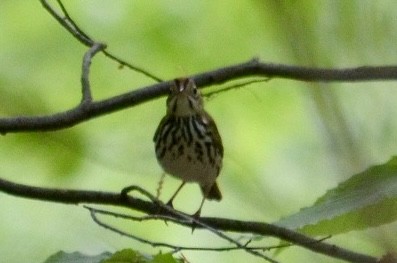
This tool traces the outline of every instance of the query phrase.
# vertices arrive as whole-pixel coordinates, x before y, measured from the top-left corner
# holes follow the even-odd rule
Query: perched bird
[[[174,199],[186,182],[194,182],[200,185],[203,196],[202,201],[198,210],[194,215],[199,218],[205,199],[221,201],[222,196],[216,181],[222,167],[223,151],[222,141],[214,121],[210,115],[204,110],[202,97],[193,80],[189,78],[180,78],[175,80],[170,90],[170,93],[167,99],[167,110],[166,114],[161,121],[154,135],[155,149],[157,160],[166,173],[182,180],[182,183],[167,204],[171,206]]]

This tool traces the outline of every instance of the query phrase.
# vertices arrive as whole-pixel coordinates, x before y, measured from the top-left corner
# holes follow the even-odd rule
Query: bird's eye
[[[197,92],[197,88],[193,88],[193,94],[196,95],[197,95],[198,91]]]

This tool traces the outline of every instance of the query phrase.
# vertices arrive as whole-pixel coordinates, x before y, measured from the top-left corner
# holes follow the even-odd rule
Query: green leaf
[[[103,263],[143,263],[148,262],[147,260],[143,255],[138,252],[131,249],[124,249],[115,253],[109,258],[103,261]]]
[[[150,256],[144,255],[137,251],[130,249],[124,249],[114,253],[113,255],[109,252],[105,252],[99,255],[91,256],[85,255],[79,252],[68,253],[61,251],[49,257],[44,263],[181,263],[182,261],[178,259],[173,258],[172,253],[161,254],[161,253],[155,256]]]
[[[63,251],[60,251],[55,254],[49,257],[44,263],[100,263],[111,255],[111,253],[107,252],[102,253],[98,255],[92,256],[85,255],[79,252],[67,253]]]
[[[365,171],[353,176],[333,189],[328,191],[325,195],[318,199],[313,206],[302,209],[297,213],[282,219],[275,224],[300,231],[312,235],[325,235],[345,233],[349,231],[366,229],[366,228],[378,226],[396,221],[397,217],[397,157],[394,157],[384,164],[371,167]]]
[[[150,263],[178,263],[183,262],[174,258],[173,257],[171,253],[168,253],[164,254],[157,254]]]

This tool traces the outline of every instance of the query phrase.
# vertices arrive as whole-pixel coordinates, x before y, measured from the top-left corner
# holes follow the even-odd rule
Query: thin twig
[[[43,6],[56,20],[63,27],[70,33],[80,42],[86,46],[91,47],[94,43],[94,41],[84,33],[81,32],[78,27],[76,29],[76,24],[68,19],[68,15],[64,13],[64,16],[58,14],[54,9],[48,2],[47,0],[40,0]],[[58,3],[61,3],[60,7],[62,12],[65,8],[59,0]]]
[[[71,25],[68,25],[72,30],[68,32],[73,32],[77,33],[73,35],[80,40],[80,38],[83,40],[85,40],[81,42],[92,43],[89,45],[91,45],[96,42],[82,30],[74,21],[70,16],[69,13],[63,4],[62,1],[58,0],[57,1],[57,2],[65,16],[64,21],[70,24]]]
[[[82,85],[82,99],[81,103],[87,105],[92,102],[92,97],[89,79],[89,75],[91,62],[92,59],[96,53],[103,50],[106,46],[103,44],[99,43],[95,43],[84,56],[83,60],[82,71],[81,83]]]
[[[270,78],[265,78],[267,79],[257,79],[246,81],[242,83],[239,83],[231,85],[221,89],[206,93],[202,96],[204,96],[207,98],[211,98],[214,96],[219,94],[233,89],[237,89],[243,87],[256,83],[267,82],[265,81],[270,81]]]
[[[164,247],[168,248],[175,249],[178,247],[167,243],[150,241],[150,240],[139,237],[135,235],[129,234],[122,231],[105,223],[98,219],[96,215],[96,211],[89,207],[85,206],[90,212],[91,217],[95,223],[104,228],[110,230],[119,234],[133,239],[145,244],[148,244],[154,247]]]
[[[117,62],[122,66],[125,66],[132,70],[142,74],[156,81],[156,82],[160,82],[164,81],[163,79],[157,76],[142,68],[125,61],[122,59],[111,53],[106,50],[102,51],[105,55],[106,56],[113,60]]]
[[[48,0],[40,0],[44,8],[58,21],[60,25],[68,31],[75,38],[80,42],[86,46],[91,47],[95,43],[102,41],[95,41],[78,26],[71,17],[67,11],[61,0],[57,0],[58,5],[59,5],[63,15],[58,14],[54,9],[48,2]],[[140,67],[134,65],[114,55],[106,50],[101,51],[108,57],[121,65],[125,66],[158,82],[162,82],[162,79],[158,77],[146,70]]]

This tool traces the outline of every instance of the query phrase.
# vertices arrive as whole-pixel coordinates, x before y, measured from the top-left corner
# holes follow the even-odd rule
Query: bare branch
[[[277,77],[305,81],[320,81],[324,82],[339,81],[360,81],[383,80],[397,80],[397,66],[381,66],[375,67],[365,66],[354,68],[336,69],[307,68],[303,67],[274,64],[269,64],[259,63],[258,58],[251,61],[237,66],[225,67],[218,70],[214,70],[211,74],[201,74],[196,76],[195,81],[199,86],[203,86],[216,83],[221,83],[229,80],[233,78],[252,76],[264,76],[270,78]],[[79,41],[90,48],[95,43],[101,41],[95,41],[86,34],[73,20],[60,0],[57,0],[58,5],[60,6],[63,16],[57,13],[52,6],[48,4],[48,0],[40,0],[44,8],[70,33]],[[161,78],[157,77],[143,69],[132,65],[127,62],[104,50],[104,54],[124,66],[126,66],[133,70],[143,74],[161,83]]]
[[[187,224],[191,223],[192,227],[192,233],[197,226],[198,226],[209,231],[213,233],[219,237],[233,244],[251,254],[262,258],[268,261],[273,263],[277,263],[277,262],[261,253],[255,250],[251,250],[244,245],[241,244],[237,241],[216,229],[206,224],[197,218],[178,211],[169,206],[165,205],[161,202],[153,195],[144,189],[135,185],[131,186],[127,187],[122,190],[121,194],[127,196],[131,191],[136,191],[143,195],[159,206],[159,209],[166,211],[170,213],[174,216],[176,216],[177,220],[171,220],[175,223],[180,224]],[[165,220],[169,220],[170,216],[166,216]],[[183,221],[179,220],[182,219]]]
[[[268,78],[279,78],[313,82],[348,82],[371,81],[376,81],[397,80],[397,65],[385,66],[363,66],[350,68],[332,69],[307,67],[268,63],[262,63],[259,59],[255,58],[245,63],[230,66],[211,71],[210,72],[193,76],[194,79],[199,86],[205,86],[211,84],[216,84],[243,77],[261,76]]]
[[[63,1],[57,0],[57,2],[63,14],[62,15],[55,11],[53,7],[48,3],[48,0],[40,0],[43,6],[60,24],[64,28],[75,38],[81,43],[90,48],[94,43],[99,42],[94,40],[79,27],[70,16],[62,2]],[[140,67],[131,64],[114,55],[106,50],[101,50],[105,55],[111,59],[119,63],[120,65],[125,66],[154,80],[158,82],[162,82],[162,79],[158,77],[146,70]]]
[[[145,238],[142,238],[132,234],[127,233],[101,221],[96,215],[97,213],[104,214],[104,211],[97,210],[86,206],[86,207],[90,212],[90,214],[95,223],[104,228],[111,231],[138,241],[142,243],[150,245],[154,247],[164,247],[173,249],[173,253],[183,250],[194,250],[217,251],[228,251],[238,249],[243,249],[247,251],[256,256],[258,256],[268,261],[274,263],[278,262],[262,254],[257,250],[263,251],[268,249],[263,247],[259,247],[252,248],[245,245],[237,246],[238,247],[218,248],[192,247],[173,245],[168,243],[162,242],[157,242],[151,241]],[[127,217],[130,219],[141,221],[145,220],[143,219],[139,219],[136,217]],[[112,214],[118,217],[118,215]],[[157,219],[161,219],[158,216]],[[145,219],[148,219],[146,216]]]
[[[84,55],[82,69],[82,75],[81,79],[82,87],[82,99],[81,103],[86,105],[90,103],[91,103],[92,99],[91,88],[90,89],[89,76],[89,71],[91,63],[91,61],[94,55],[98,52],[103,50],[106,46],[102,44],[98,43],[94,43],[93,45],[88,52]]]
[[[105,51],[103,45],[97,44],[87,34],[83,32],[71,18],[61,1],[57,0],[63,15],[58,14],[46,0],[40,0],[43,6],[64,28],[83,44],[92,48],[85,55],[83,61],[82,84],[83,95],[82,102],[76,107],[66,111],[50,115],[38,116],[20,116],[5,118],[0,118],[0,133],[5,134],[11,132],[23,132],[50,131],[68,128],[93,118],[138,105],[160,97],[168,93],[170,81],[163,82],[99,101],[92,101],[89,83],[89,67],[92,57],[101,49],[105,55],[115,60],[119,63],[148,76],[157,81],[162,80],[149,73],[128,63]],[[280,78],[304,81],[318,81],[327,82],[344,81],[348,82],[359,81],[390,80],[397,80],[397,66],[362,67],[341,69],[332,69],[314,68],[275,64],[261,63],[257,58],[247,62],[218,69],[191,76],[200,87],[223,83],[232,80],[245,77],[260,76],[268,78]]]
[[[121,235],[134,239],[138,240],[142,238],[135,238],[135,236],[124,232],[105,223],[99,220],[96,214],[99,214],[127,220],[140,222],[154,220],[170,221],[178,224],[180,221],[172,217],[159,215],[135,216],[112,212],[107,210],[99,209],[87,206],[83,206],[90,211],[91,215],[95,217],[94,221],[98,223],[101,226],[107,229],[115,232]],[[238,250],[245,249],[242,247],[194,247],[174,245],[167,243],[165,243],[164,247],[171,248],[176,251],[187,250],[217,251],[225,251]],[[252,239],[249,239],[244,245],[244,247],[253,250],[268,251],[276,249],[289,247],[293,245],[291,243],[272,246],[247,246],[251,243]],[[147,240],[142,243],[149,244],[153,246],[162,246],[163,243],[154,242]],[[315,241],[320,242],[330,238],[331,236],[326,237]]]
[[[190,218],[190,216],[182,212],[171,209],[160,209],[164,206],[159,206],[159,202],[146,201],[123,193],[115,193],[95,191],[85,191],[36,187],[14,183],[0,178],[0,191],[16,196],[33,199],[68,204],[79,204],[84,203],[125,207],[151,215],[157,215],[170,217],[176,219],[175,222],[183,226],[200,228],[204,225],[220,231],[226,231],[255,234],[259,235],[276,237],[289,242],[316,252],[322,254],[351,262],[372,263],[376,263],[377,259],[374,257],[358,253],[330,244],[323,242],[319,242],[315,239],[306,236],[297,232],[278,226],[261,222],[245,221],[222,218],[202,217],[196,221],[187,221],[186,218]],[[136,189],[142,189],[137,186]]]
[[[219,94],[230,90],[239,88],[243,87],[256,83],[265,82],[271,80],[268,78],[264,79],[257,79],[246,81],[242,83],[240,83],[234,84],[218,90],[207,93],[202,96],[204,96],[209,99],[210,98],[214,97],[214,96]]]
[[[48,4],[47,0],[41,0],[41,2],[43,6],[60,24],[63,27],[84,45],[89,47],[93,45],[95,43],[94,42],[88,35],[81,31],[79,27],[75,24],[73,20],[71,20],[62,3],[62,2],[57,0],[62,12],[64,13],[64,16],[61,15],[57,13],[53,7],[49,4]]]
[[[397,66],[368,67],[364,67],[340,69],[322,69],[276,64],[266,64],[262,63],[256,59],[243,63],[191,76],[200,87],[223,83],[227,81],[245,77],[260,76],[268,78],[282,78],[306,81],[320,81],[327,82],[344,81],[348,82],[361,81],[388,80],[397,80]],[[84,109],[79,106],[67,111],[45,116],[24,116],[5,118],[0,118],[0,133],[5,134],[11,132],[27,132],[56,130],[68,128],[90,119],[141,104],[168,94],[171,81],[159,83],[103,100],[84,105]]]
[[[156,81],[157,82],[162,82],[163,80],[163,79],[159,77],[140,67],[133,65],[132,64],[127,62],[113,54],[105,50],[102,52],[109,58],[117,62],[122,66],[125,66],[132,70],[142,74]]]

